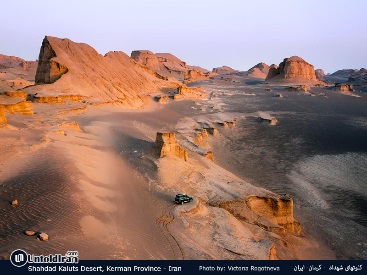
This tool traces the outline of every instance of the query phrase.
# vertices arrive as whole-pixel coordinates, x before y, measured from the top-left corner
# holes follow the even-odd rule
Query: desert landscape
[[[224,65],[211,70],[188,64],[170,53],[154,53],[149,50],[133,50],[130,56],[117,50],[101,55],[91,46],[68,39],[47,36],[41,42],[38,61],[26,61],[18,57],[0,55],[0,129],[2,141],[0,145],[0,259],[8,259],[12,251],[19,248],[34,253],[61,253],[77,250],[81,259],[246,259],[250,260],[301,259],[367,259],[367,247],[366,138],[367,70],[340,70],[327,75],[300,57],[292,56],[270,65],[261,62],[246,71],[239,71]],[[178,192],[194,196],[191,202],[177,205],[173,202]]]

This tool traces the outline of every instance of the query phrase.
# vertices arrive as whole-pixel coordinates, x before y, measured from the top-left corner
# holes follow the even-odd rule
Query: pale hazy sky
[[[65,0],[61,1],[43,0],[14,0],[1,2],[0,54],[13,55],[29,60],[37,60],[42,40],[45,35],[68,38],[74,41],[87,43],[103,54],[111,50],[120,50],[130,55],[132,50],[147,49],[156,52],[170,52],[191,65],[198,65],[209,69],[223,65],[227,65],[239,70],[245,70],[262,61],[268,64],[278,64],[286,57],[297,55],[326,72],[333,72],[338,69],[367,67],[367,0],[361,0],[262,0],[227,0],[223,1],[191,0],[180,1],[168,0],[102,0]]]

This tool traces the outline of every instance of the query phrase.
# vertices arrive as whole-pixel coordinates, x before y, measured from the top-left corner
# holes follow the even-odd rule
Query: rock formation
[[[68,68],[52,59],[57,57],[55,52],[52,47],[48,39],[44,38],[40,51],[39,57],[39,61],[36,74],[35,79],[36,84],[49,84],[53,83],[60,78],[64,74],[68,72]]]
[[[313,66],[305,61],[301,58],[296,56],[292,56],[292,57],[284,59],[279,65],[277,69],[272,66],[269,71],[268,75],[265,80],[282,80],[305,81],[317,81],[314,68]]]
[[[63,130],[68,130],[76,132],[81,132],[81,130],[77,122],[73,121],[74,122],[66,122],[58,125],[59,128]]]
[[[208,136],[208,134],[206,130],[207,129],[201,129],[196,135],[194,141],[195,144],[199,146],[201,145]]]
[[[353,90],[353,85],[351,84],[335,84],[335,90],[343,92],[352,92]]]
[[[13,56],[9,56],[1,54],[0,55],[0,70],[4,70],[13,68],[19,68],[23,70],[23,75],[25,71],[28,71],[32,69],[35,71],[35,70],[37,67],[37,62],[35,61],[25,61],[24,59],[17,57]]]
[[[270,125],[276,125],[278,123],[277,119],[273,117],[271,118],[266,118],[260,117],[258,118],[259,122],[266,122]]]
[[[265,196],[267,197],[257,196],[250,196],[246,198],[246,203],[249,209],[254,212],[261,217],[263,217],[275,222],[277,224],[287,230],[297,235],[300,235],[302,231],[299,223],[294,219],[293,210],[293,199],[286,195],[285,196],[277,197]]]
[[[34,85],[34,81],[38,62],[34,61],[26,61],[18,57],[4,55],[0,54],[0,92],[2,92],[13,89],[21,89],[30,85]]]
[[[270,67],[270,66],[266,64],[261,62],[249,69],[247,73],[247,76],[255,78],[265,79],[267,77]]]
[[[27,100],[27,96],[26,92],[22,91],[6,91],[8,92],[4,92],[4,96],[5,95],[9,97],[18,97],[24,99],[22,100]]]
[[[207,94],[206,93],[202,88],[198,87],[188,87],[184,85],[182,85],[177,88],[177,92],[176,93],[173,97],[174,100],[176,100],[184,98],[206,98]]]
[[[153,52],[146,50],[139,50],[131,52],[131,58],[140,64],[148,68],[162,77],[173,77],[181,81],[186,77],[190,77],[186,75],[188,71],[193,70],[199,74],[203,75],[209,71],[198,66],[191,66],[186,64],[186,63],[175,56],[169,53],[158,53],[154,54]]]
[[[209,134],[213,135],[217,135],[218,134],[218,130],[216,128],[212,127],[204,127],[204,128]]]
[[[311,89],[310,88],[310,87],[306,85],[298,85],[296,86],[290,86],[285,88],[285,90],[290,91],[302,91],[306,92]]]
[[[7,104],[0,104],[0,107],[6,112],[10,114],[14,114],[17,113],[27,115],[34,115],[32,102],[28,101],[21,101],[17,103]]]
[[[237,218],[245,221],[248,223],[253,223],[261,227],[266,230],[277,234],[283,236],[288,232],[298,236],[302,234],[302,230],[300,224],[294,219],[293,210],[293,199],[286,195],[282,196],[271,195],[263,196],[258,196],[252,195],[245,198],[220,203],[219,207],[224,208]]]
[[[348,83],[354,83],[356,85],[366,85],[367,83],[367,70],[365,68],[361,68],[361,69],[351,74],[348,79]]]
[[[186,161],[188,160],[188,155],[186,150],[184,149],[178,144],[174,133],[166,133],[158,132],[156,136],[155,147],[157,147],[160,151],[159,155],[160,157],[164,157],[170,155],[174,155]]]
[[[11,200],[11,205],[15,206],[18,205],[18,200],[16,199],[12,201]]]
[[[110,52],[103,56],[97,53],[93,48],[88,45],[80,43],[76,43],[68,39],[61,39],[48,36],[44,38],[40,52],[39,61],[36,77],[36,84],[52,83],[48,85],[38,85],[34,87],[27,88],[28,93],[37,92],[40,96],[79,95],[90,98],[91,101],[102,103],[103,102],[114,102],[120,105],[136,107],[140,107],[144,105],[146,101],[141,96],[148,92],[159,92],[161,87],[172,87],[178,84],[172,85],[167,81],[160,80],[146,71],[132,60],[125,54],[121,52]]]
[[[316,78],[319,80],[324,81],[325,74],[323,70],[321,69],[316,69],[315,72]]]
[[[184,78],[184,83],[188,83],[198,81],[204,80],[208,80],[209,78],[209,76],[199,72],[195,70],[189,70],[185,73]]]
[[[228,128],[229,126],[228,122],[226,121],[222,121],[224,122],[217,122],[217,124],[225,128]]]
[[[32,96],[32,100],[33,102],[42,103],[62,103],[67,100],[74,101],[80,101],[82,100],[82,96],[80,95],[73,95],[72,94],[68,95],[51,96],[43,95],[34,95]]]
[[[27,230],[23,233],[27,236],[32,236],[36,235],[36,232],[31,230]]]
[[[160,95],[155,97],[155,101],[159,102],[160,103],[165,103],[169,100],[169,96],[167,95]]]
[[[155,72],[159,72],[161,68],[160,67],[160,63],[157,56],[152,52],[148,50],[139,50],[137,51],[133,51],[131,54],[131,58],[133,59],[140,64],[141,64],[147,67],[153,71]]]
[[[212,72],[220,75],[223,75],[235,73],[238,71],[236,70],[235,70],[227,66],[220,66],[222,67],[213,68]]]
[[[266,76],[266,80],[271,79],[278,75],[278,66],[274,64],[272,64],[269,68],[268,75]]]
[[[341,77],[346,78],[348,78],[359,71],[360,70],[354,69],[341,69],[343,70],[339,70],[331,74],[331,76]]]
[[[204,156],[206,158],[212,161],[213,163],[214,161],[214,155],[212,151],[209,151],[205,153]]]
[[[48,234],[44,233],[40,233],[38,236],[38,238],[42,241],[47,241],[49,238]]]

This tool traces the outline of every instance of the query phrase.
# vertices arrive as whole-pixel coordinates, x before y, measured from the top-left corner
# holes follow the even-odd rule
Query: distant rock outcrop
[[[157,147],[160,151],[159,155],[161,156],[159,157],[164,157],[168,155],[174,155],[186,161],[188,160],[188,155],[186,150],[184,149],[178,144],[174,133],[167,132],[167,133],[158,132],[156,136],[155,147]]]
[[[140,107],[144,105],[146,101],[141,97],[148,92],[160,92],[161,87],[177,87],[177,84],[171,86],[169,81],[164,81],[147,72],[122,52],[110,52],[103,56],[96,52],[93,48],[86,44],[80,43],[76,43],[68,39],[62,39],[46,36],[43,41],[39,58],[40,62],[37,70],[36,79],[36,84],[51,83],[47,85],[38,85],[26,89],[28,93],[37,92],[39,96],[79,95],[90,98],[90,100],[96,103],[111,102],[120,105],[135,107]]]
[[[271,79],[278,75],[278,66],[274,64],[272,64],[269,68],[268,75],[266,76],[266,80]]]
[[[232,67],[224,66],[220,66],[222,67],[213,68],[212,72],[215,73],[219,74],[220,75],[225,75],[235,73],[238,71],[231,68]]]
[[[316,78],[319,80],[324,81],[325,74],[323,70],[321,69],[316,69],[315,72]]]
[[[356,85],[366,85],[367,83],[367,70],[365,68],[361,68],[361,69],[356,72],[355,72],[349,76],[348,81],[348,83],[352,83]]]
[[[31,69],[36,69],[37,67],[37,62],[35,61],[25,61],[24,59],[17,57],[13,56],[9,56],[1,54],[0,55],[0,70],[8,69],[13,68],[20,68],[24,71],[27,71]]]
[[[131,58],[141,65],[145,66],[161,76],[166,77],[173,77],[181,81],[188,77],[187,74],[190,70],[193,70],[199,74],[203,74],[209,71],[198,66],[192,66],[188,65],[183,61],[178,58],[172,54],[168,53],[158,53],[154,54],[153,52],[146,50],[136,50],[131,53]]]
[[[206,92],[201,88],[199,87],[188,87],[184,85],[177,87],[177,92],[173,97],[174,100],[185,98],[206,98],[207,96]]]
[[[353,85],[351,84],[336,84],[335,86],[335,90],[343,92],[352,92],[353,90]]]
[[[0,54],[0,92],[3,92],[7,90],[14,89],[21,89],[30,85],[34,85],[34,81],[37,67],[37,61],[26,61],[18,57],[12,56],[8,56]]]
[[[199,72],[195,70],[189,70],[185,73],[184,78],[184,83],[197,82],[195,81],[208,80],[209,78],[209,76],[200,72]]]
[[[308,63],[301,58],[296,56],[293,56],[289,58],[285,58],[279,65],[277,69],[272,66],[269,71],[268,75],[265,80],[282,80],[303,81],[317,81],[315,73],[314,66]]]
[[[140,50],[138,51],[133,51],[131,54],[131,58],[133,59],[140,64],[141,64],[147,67],[153,71],[156,72],[160,71],[160,63],[157,56],[152,52],[148,50]]]
[[[345,78],[349,78],[351,75],[359,72],[359,70],[355,69],[342,69],[340,70],[339,70],[331,74],[331,76],[341,77]]]
[[[266,64],[261,62],[249,69],[247,73],[247,76],[255,78],[259,78],[264,79],[267,77],[270,67],[270,66]]]

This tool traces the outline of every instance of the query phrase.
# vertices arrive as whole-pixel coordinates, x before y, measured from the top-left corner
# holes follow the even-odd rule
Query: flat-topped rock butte
[[[270,66],[268,74],[265,81],[270,81],[274,82],[276,81],[281,82],[304,83],[318,83],[319,81],[316,76],[314,66],[308,63],[300,57],[296,56],[292,56],[292,57],[284,59],[279,65],[280,66],[272,65]]]

